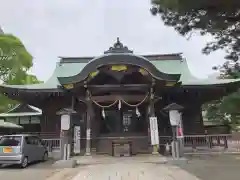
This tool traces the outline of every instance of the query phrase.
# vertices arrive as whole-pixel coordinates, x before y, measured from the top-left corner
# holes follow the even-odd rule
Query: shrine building
[[[60,117],[57,112],[62,109],[67,108],[73,109],[76,113],[71,115],[72,126],[81,126],[81,148],[87,151],[94,151],[98,153],[112,154],[112,143],[120,139],[131,143],[131,153],[134,154],[149,152],[149,137],[149,116],[156,116],[158,120],[158,126],[159,136],[171,136],[172,133],[168,114],[162,109],[172,103],[176,103],[184,107],[182,111],[182,118],[184,134],[189,135],[204,134],[204,128],[201,107],[203,103],[218,99],[228,94],[236,91],[239,87],[240,83],[240,79],[199,79],[193,76],[189,69],[185,58],[178,54],[137,55],[121,43],[118,38],[117,42],[100,56],[94,57],[61,57],[52,75],[45,83],[28,85],[0,85],[0,92],[14,100],[40,108],[42,112],[40,123],[42,132],[51,132],[60,133]],[[86,140],[88,131],[90,138]]]

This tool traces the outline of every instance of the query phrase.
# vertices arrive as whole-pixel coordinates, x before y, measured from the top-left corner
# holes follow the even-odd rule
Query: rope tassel
[[[136,108],[136,113],[137,117],[140,117],[141,115],[137,107]]]
[[[102,111],[102,116],[105,120],[105,112],[103,108]]]
[[[119,100],[118,107],[119,111],[121,108],[121,100]]]

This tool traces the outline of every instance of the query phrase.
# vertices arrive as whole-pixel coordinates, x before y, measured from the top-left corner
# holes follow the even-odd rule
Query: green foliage
[[[205,104],[204,107],[207,112],[206,117],[210,120],[217,121],[221,121],[225,123],[229,123],[235,125],[240,124],[240,113],[239,109],[240,105],[240,90],[238,90],[238,91],[222,98],[220,100],[216,100],[212,102]]]
[[[32,62],[32,57],[28,52],[22,43],[19,39],[12,35],[6,34],[0,34],[0,81],[5,84],[11,84],[9,85],[16,84],[14,85],[32,84],[39,83],[39,82],[36,76],[28,74],[28,70],[32,67],[33,63]],[[2,95],[0,95],[0,112],[2,112],[6,111],[13,106],[18,103],[18,102],[11,100],[6,97]]]
[[[166,26],[172,27],[183,36],[190,38],[193,33],[198,33],[201,35],[211,34],[213,38],[213,41],[207,43],[205,47],[202,50],[203,53],[208,54],[214,51],[221,49],[225,50],[227,54],[225,64],[213,68],[220,71],[223,78],[240,78],[240,64],[239,66],[240,49],[240,0],[202,0],[198,1],[190,0],[152,0],[152,4],[151,13],[154,15],[159,15]],[[219,100],[208,103],[202,107],[207,111],[207,118],[212,120],[223,121],[229,124],[229,117],[231,117],[231,124],[240,124],[240,114],[239,110],[240,104],[240,91],[236,92]]]
[[[165,25],[173,27],[177,31],[184,36],[189,35],[190,38],[193,32],[199,32],[201,35],[210,34],[214,37],[214,41],[208,43],[204,49],[203,48],[203,53],[208,54],[213,51],[220,49],[225,49],[228,54],[226,58],[234,61],[238,61],[240,53],[240,41],[239,37],[240,27],[240,0],[203,0],[199,1],[187,0],[152,0],[153,7],[151,11],[153,15],[160,15]]]
[[[21,78],[25,76],[26,75],[28,70],[32,67],[32,57],[27,51],[24,46],[19,39],[11,35],[1,34],[0,35],[0,80],[5,83],[11,82],[12,81],[17,78]]]

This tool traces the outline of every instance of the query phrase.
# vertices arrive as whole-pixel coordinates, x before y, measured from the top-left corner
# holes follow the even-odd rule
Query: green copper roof
[[[151,59],[150,63],[151,63],[161,72],[171,74],[181,74],[180,80],[182,83],[182,85],[190,86],[197,85],[205,85],[226,84],[240,81],[240,79],[227,79],[223,80],[215,79],[199,79],[193,76],[190,71],[187,64],[186,60],[184,59],[178,60],[180,59],[164,60],[155,60]],[[56,90],[60,90],[59,85],[60,87],[60,84],[58,80],[58,77],[68,77],[76,75],[80,73],[88,63],[87,61],[83,62],[75,61],[77,62],[69,63],[57,63],[57,65],[52,75],[45,83],[29,85],[0,85],[3,87],[15,88],[20,89],[27,89],[31,90],[40,89],[51,90],[55,89]]]
[[[222,84],[240,81],[240,79],[199,79],[193,76],[190,71],[187,64],[186,60],[182,59],[184,60],[155,60],[157,61],[152,60],[151,63],[160,71],[165,73],[174,74],[181,74],[180,80],[182,83],[182,85],[207,85]],[[65,77],[77,75],[88,63],[64,63],[57,67],[57,68],[55,72],[57,77]]]
[[[24,104],[19,104],[17,105],[13,108],[4,113],[2,113],[0,114],[0,118],[3,117],[13,117],[30,116],[41,116],[42,114],[42,110],[36,107],[26,104],[22,103]]]
[[[57,89],[60,84],[59,83],[57,79],[57,76],[58,66],[57,66],[54,71],[51,77],[44,83],[37,84],[23,85],[1,85],[2,87],[13,88],[24,89],[22,90],[27,89],[31,90],[40,89],[47,89],[45,90]]]
[[[158,70],[162,72],[173,74],[181,74],[180,80],[182,83],[183,85],[187,80],[191,80],[194,81],[198,79],[192,75],[188,67],[186,60],[182,59],[183,60],[171,60],[151,61]]]
[[[83,70],[83,68],[89,63],[65,63],[61,64],[57,67],[56,74],[57,77],[67,77],[76,75]]]
[[[180,81],[184,82],[190,79],[193,80],[198,80],[197,78],[193,77],[191,73],[188,68],[187,64],[185,60],[160,60],[154,61],[150,61],[158,70],[165,73],[174,74],[181,74],[181,76]],[[56,73],[57,77],[65,77],[77,75],[88,63],[64,63],[57,67]]]

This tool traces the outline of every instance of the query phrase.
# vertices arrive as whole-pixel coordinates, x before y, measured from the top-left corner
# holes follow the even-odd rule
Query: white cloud
[[[110,46],[118,37],[131,49],[140,54],[161,53],[170,53],[183,52],[188,61],[191,71],[196,75],[202,77],[212,73],[211,68],[212,66],[223,62],[223,53],[219,52],[206,56],[201,54],[201,49],[209,38],[195,37],[189,41],[179,35],[171,28],[164,26],[159,17],[154,17],[149,13],[150,5],[150,0],[124,0],[120,1],[114,0],[46,0],[37,1],[27,0],[0,0],[0,24],[5,31],[12,33],[20,38],[34,57],[34,66],[32,71],[41,79],[45,80],[51,75],[59,56],[86,56],[99,55]]]

